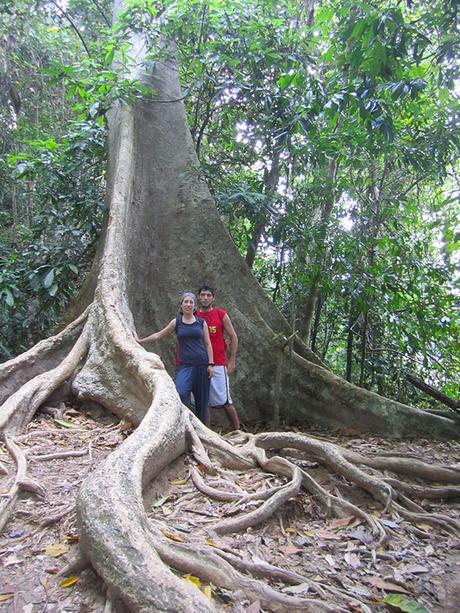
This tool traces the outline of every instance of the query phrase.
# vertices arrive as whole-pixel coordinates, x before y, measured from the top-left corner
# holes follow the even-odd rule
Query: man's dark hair
[[[211,292],[214,297],[215,295],[215,289],[207,285],[203,285],[199,288],[198,292],[198,296],[202,291],[207,291]]]

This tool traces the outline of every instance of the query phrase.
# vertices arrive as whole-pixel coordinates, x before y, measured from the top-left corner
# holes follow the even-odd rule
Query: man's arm
[[[210,338],[208,327],[206,322],[204,320],[203,327],[203,334],[205,347],[208,355],[208,374],[209,378],[214,377],[214,363],[213,350]]]
[[[238,338],[234,328],[228,314],[225,314],[222,320],[223,327],[225,332],[230,338],[230,355],[228,365],[228,373],[232,374],[235,369],[236,365],[236,357],[238,345]]]

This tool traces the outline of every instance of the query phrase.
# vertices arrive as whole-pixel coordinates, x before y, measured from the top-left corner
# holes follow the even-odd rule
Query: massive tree
[[[206,282],[218,288],[220,302],[229,310],[240,338],[239,367],[235,382],[236,400],[244,418],[302,420],[399,437],[421,434],[442,438],[458,437],[459,430],[453,420],[419,411],[356,387],[332,374],[295,334],[258,285],[221,222],[200,171],[183,106],[173,42],[165,41],[156,62],[148,61],[148,41],[139,30],[130,35],[131,75],[152,91],[130,103],[118,103],[109,117],[108,219],[93,269],[67,316],[67,325],[57,334],[0,367],[0,426],[12,455],[19,457],[13,440],[53,392],[66,385],[79,402],[94,402],[138,427],[132,435],[83,485],[78,502],[81,559],[93,566],[107,584],[114,605],[133,611],[208,611],[214,608],[201,592],[175,575],[170,568],[195,574],[205,580],[257,598],[276,609],[336,610],[336,604],[283,594],[238,570],[238,559],[206,546],[193,550],[165,539],[157,522],[148,522],[143,504],[143,488],[182,453],[191,452],[204,473],[215,474],[223,466],[244,469],[256,465],[289,478],[285,486],[264,492],[265,501],[256,511],[213,526],[218,533],[240,530],[262,521],[302,487],[318,496],[336,515],[355,514],[369,523],[377,538],[384,538],[384,528],[372,517],[345,500],[327,493],[301,467],[265,451],[288,447],[307,451],[369,491],[383,506],[403,505],[404,496],[398,494],[397,487],[367,474],[356,466],[366,460],[307,436],[282,434],[242,435],[231,444],[201,425],[179,399],[168,371],[173,356],[169,346],[154,347],[158,353],[148,353],[133,340],[134,327],[142,335],[164,325],[173,314],[180,292]],[[458,483],[458,472],[440,468],[435,477]],[[196,474],[196,485],[212,495],[219,495]],[[431,520],[456,530],[459,525],[439,516]],[[426,472],[430,467],[414,462],[403,470]],[[419,511],[397,506],[408,517],[419,517]],[[23,475],[16,486],[35,488]],[[124,1],[115,0],[115,16],[119,16]],[[2,523],[7,520],[11,505],[2,511]]]

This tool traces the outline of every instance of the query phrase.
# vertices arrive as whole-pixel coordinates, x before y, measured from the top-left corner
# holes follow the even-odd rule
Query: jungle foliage
[[[6,360],[46,335],[56,324],[91,264],[104,216],[106,115],[115,99],[143,95],[142,88],[120,77],[111,67],[115,54],[118,62],[130,62],[124,51],[124,40],[131,28],[147,30],[153,44],[167,33],[176,42],[185,101],[201,167],[228,228],[249,265],[300,336],[304,337],[330,368],[355,383],[407,403],[432,404],[404,380],[410,372],[454,397],[460,372],[458,267],[460,242],[457,161],[459,132],[457,8],[455,0],[365,3],[354,0],[294,1],[182,0],[172,1],[134,0],[115,30],[110,27],[110,3],[102,0],[69,1],[66,5],[52,0],[4,1],[0,14],[0,220],[0,351]],[[151,61],[162,51],[158,44]]]

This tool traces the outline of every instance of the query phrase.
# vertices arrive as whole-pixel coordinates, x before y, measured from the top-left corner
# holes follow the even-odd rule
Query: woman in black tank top
[[[195,317],[197,306],[196,296],[191,292],[185,292],[182,296],[180,306],[180,312],[176,318],[172,320],[161,330],[141,339],[135,334],[136,341],[140,343],[159,340],[168,336],[175,331],[177,336],[178,344],[178,368],[176,376],[176,388],[183,403],[188,407],[192,406],[192,393],[194,397],[197,417],[205,424],[207,420],[209,393],[209,381],[214,373],[214,366],[213,353],[206,321]]]

